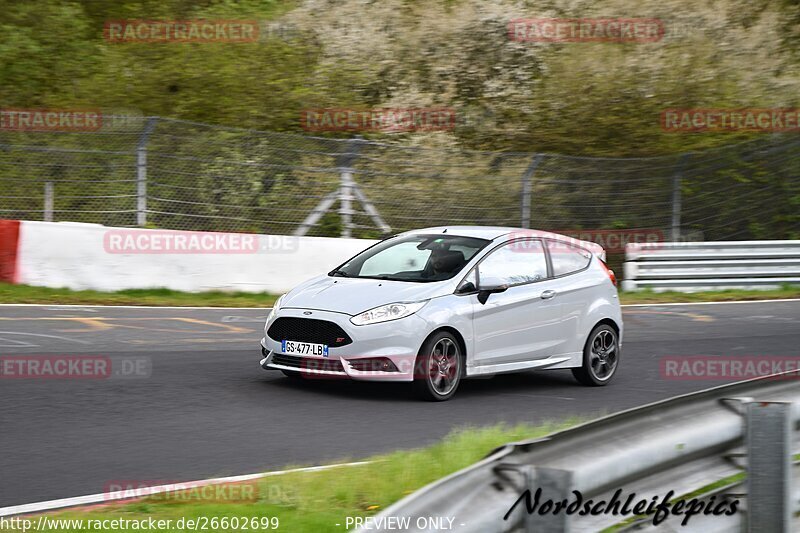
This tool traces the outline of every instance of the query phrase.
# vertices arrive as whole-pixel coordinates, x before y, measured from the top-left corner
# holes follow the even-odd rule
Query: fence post
[[[352,207],[353,194],[352,185],[352,172],[350,168],[344,168],[341,173],[341,181],[339,197],[340,202],[339,210],[342,226],[340,237],[349,238],[352,236],[353,223],[352,225],[352,216],[353,212]]]
[[[791,486],[792,474],[792,402],[752,402],[747,404],[746,419],[747,475],[747,533],[753,533],[763,531],[788,533],[791,529],[793,495]]]
[[[145,226],[147,222],[146,218],[147,208],[147,145],[149,137],[157,123],[158,117],[149,117],[139,138],[137,146],[137,158],[136,162],[137,174],[137,225],[141,227]]]
[[[47,181],[44,185],[44,207],[43,220],[46,222],[53,222],[54,202],[54,186],[52,181]]]
[[[522,178],[521,220],[521,228],[530,228],[531,220],[531,205],[532,183],[532,179],[539,164],[542,158],[542,154],[535,154]]]
[[[361,136],[357,136],[346,144],[346,148],[340,159],[339,213],[342,225],[341,233],[341,237],[346,238],[352,237],[353,224],[351,219],[354,212],[352,208],[352,202],[354,198],[353,165],[358,156],[360,146],[363,140]]]
[[[672,185],[672,206],[671,229],[671,240],[675,242],[679,241],[681,236],[682,191],[681,193],[682,181],[682,175],[690,154],[687,153],[682,155],[679,159],[675,173],[673,174]]]

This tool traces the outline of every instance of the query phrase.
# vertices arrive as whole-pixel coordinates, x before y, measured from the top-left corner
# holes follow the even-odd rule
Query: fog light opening
[[[350,366],[355,370],[362,372],[367,372],[371,371],[376,372],[399,372],[399,370],[391,359],[384,357],[379,357],[375,358],[368,358],[352,360],[349,361]]]

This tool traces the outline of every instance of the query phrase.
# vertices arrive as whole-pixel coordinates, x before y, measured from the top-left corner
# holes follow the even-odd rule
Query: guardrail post
[[[136,163],[137,173],[137,225],[141,227],[146,226],[147,198],[147,145],[149,137],[156,125],[158,117],[149,117],[147,121],[138,141],[137,148],[137,159]]]
[[[528,487],[533,495],[537,489],[541,489],[541,496],[540,507],[549,500],[559,502],[572,497],[573,474],[571,471],[541,467],[533,467],[533,472]],[[538,508],[534,513],[526,513],[525,524],[525,533],[537,533],[541,532],[556,533],[569,533],[570,529],[569,522],[569,515],[563,510],[556,514],[552,512],[540,514]]]
[[[789,532],[791,528],[792,508],[792,404],[788,402],[754,402],[747,404],[746,419],[746,440],[748,464],[747,473],[747,533],[768,532],[772,533]]]
[[[531,207],[532,179],[536,170],[542,159],[542,154],[535,154],[535,155],[522,177],[521,218],[521,228],[530,228],[531,220]]]
[[[54,186],[52,181],[47,181],[44,185],[44,207],[43,220],[47,222],[53,222],[54,202]]]
[[[671,230],[671,240],[675,242],[679,241],[681,236],[681,222],[682,200],[682,193],[681,189],[682,183],[682,174],[690,155],[691,154],[683,154],[680,158],[678,162],[676,171],[673,176],[672,183],[672,207]]]

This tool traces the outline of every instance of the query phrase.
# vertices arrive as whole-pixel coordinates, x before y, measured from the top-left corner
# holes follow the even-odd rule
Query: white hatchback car
[[[417,395],[430,400],[449,400],[463,378],[534,369],[570,369],[579,382],[589,385],[606,385],[616,373],[620,359],[623,326],[614,273],[605,266],[603,249],[597,245],[552,233],[513,228],[448,226],[410,231],[379,242],[328,273],[305,282],[278,299],[265,322],[261,367],[281,370],[290,377],[346,378],[359,380],[412,382]]]

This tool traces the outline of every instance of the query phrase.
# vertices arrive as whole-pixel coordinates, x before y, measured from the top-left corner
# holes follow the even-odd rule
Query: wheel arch
[[[606,317],[600,320],[592,326],[591,331],[592,331],[599,326],[604,324],[610,326],[616,333],[619,338],[620,332],[620,326],[611,318]]]
[[[466,346],[466,342],[462,334],[455,328],[451,326],[440,326],[431,331],[425,338],[418,349],[418,355],[421,353],[423,345],[434,335],[443,331],[447,332],[453,335],[456,339],[458,341],[462,356],[466,362],[467,351]]]

